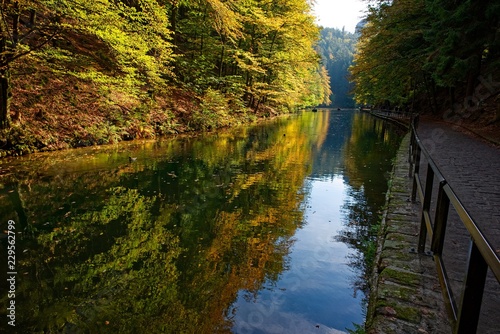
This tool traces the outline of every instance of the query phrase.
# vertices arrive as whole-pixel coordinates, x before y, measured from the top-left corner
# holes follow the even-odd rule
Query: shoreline
[[[420,224],[419,204],[409,201],[411,189],[408,175],[409,167],[407,160],[407,149],[410,137],[408,133],[403,139],[396,157],[388,191],[386,195],[386,206],[382,219],[377,246],[377,253],[370,283],[371,289],[365,325],[366,333],[370,334],[383,333],[393,333],[418,334],[427,333],[444,334],[451,332],[451,327],[443,300],[435,267],[432,257],[411,252],[416,248],[418,240],[418,232]]]

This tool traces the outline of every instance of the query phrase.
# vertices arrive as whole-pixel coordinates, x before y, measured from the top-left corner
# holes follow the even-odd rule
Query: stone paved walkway
[[[452,188],[467,208],[471,216],[479,225],[495,248],[500,250],[500,148],[486,142],[475,136],[459,131],[457,127],[453,128],[450,124],[440,122],[423,120],[419,124],[417,133],[432,157]]]
[[[447,123],[421,118],[417,133],[450,186],[457,195],[495,250],[500,253],[500,146],[496,146],[461,128]],[[463,287],[463,281],[469,247],[469,235],[459,218],[454,209],[450,209],[448,226],[443,253],[443,258],[457,304]],[[490,272],[487,282],[485,295],[483,299],[482,312],[477,333],[485,334],[500,333],[500,285]],[[425,180],[427,161],[423,160],[421,166],[421,179]],[[434,199],[437,192],[437,182],[435,182]]]

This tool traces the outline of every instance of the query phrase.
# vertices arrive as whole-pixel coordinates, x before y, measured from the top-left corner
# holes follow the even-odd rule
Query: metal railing
[[[408,111],[401,110],[385,109],[378,109],[373,111],[373,112],[378,113],[384,116],[392,118],[409,118],[411,117],[411,113]]]
[[[418,244],[418,253],[425,253],[427,235],[431,239],[430,251],[434,258],[446,306],[451,318],[454,334],[465,334],[476,333],[478,324],[488,268],[489,267],[500,284],[500,261],[491,245],[454,192],[420,140],[417,134],[416,129],[418,122],[418,116],[411,123],[411,139],[409,151],[410,175],[413,179],[413,185],[411,200],[415,201],[418,192],[422,207],[421,223]],[[442,257],[448,214],[451,203],[466,228],[471,238],[466,271],[464,279],[461,298],[459,304],[455,302]],[[431,215],[431,206],[434,178],[436,178],[439,184],[435,209],[435,216],[433,221]],[[424,188],[420,177],[420,160],[423,154],[428,164]]]

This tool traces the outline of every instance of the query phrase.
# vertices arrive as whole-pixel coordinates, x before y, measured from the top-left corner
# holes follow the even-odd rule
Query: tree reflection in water
[[[298,117],[277,120],[271,123],[197,138],[185,138],[35,155],[26,158],[3,162],[0,171],[0,226],[3,231],[9,218],[19,222],[17,245],[16,328],[18,332],[123,333],[145,332],[156,333],[230,333],[233,326],[230,308],[241,290],[257,293],[265,282],[276,282],[289,267],[289,256],[296,231],[304,224],[303,207],[308,190],[303,181],[313,172],[315,151],[325,139],[326,124],[317,120],[325,113],[306,113]],[[373,237],[363,215],[366,209],[379,207],[383,193],[368,194],[364,172],[345,164],[350,179],[358,178],[362,184],[352,186],[354,198],[358,191],[361,197],[349,209],[349,220],[358,223],[347,226],[342,238],[361,251],[367,251],[351,239]],[[369,163],[376,158],[367,153],[371,140],[353,132],[349,142],[351,152],[365,144],[360,157],[352,158],[352,166]],[[2,306],[7,302],[7,292],[3,284],[0,291]],[[359,114],[360,127],[374,126]],[[6,272],[1,271],[0,279],[5,280]],[[128,156],[138,157],[131,163]],[[5,307],[0,315],[5,318]]]
[[[376,250],[376,241],[381,219],[383,206],[385,202],[385,194],[387,190],[392,162],[401,141],[402,129],[395,129],[390,125],[365,114],[357,114],[354,118],[353,131],[346,145],[345,155],[346,167],[345,173],[350,185],[349,196],[353,199],[345,203],[344,209],[345,215],[345,227],[336,238],[358,251],[350,256],[350,265],[360,273],[353,282],[354,291],[362,291],[365,297],[369,296],[369,287],[368,283],[371,273]]]

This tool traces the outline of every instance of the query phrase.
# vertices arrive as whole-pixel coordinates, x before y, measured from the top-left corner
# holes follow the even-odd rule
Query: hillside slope
[[[227,2],[216,0],[163,2],[155,0],[42,1],[20,0],[2,2],[0,26],[0,156],[30,153],[39,150],[51,150],[71,147],[110,143],[138,138],[154,138],[162,135],[190,131],[207,131],[319,104],[328,97],[329,87],[314,47],[320,35],[308,1],[300,0],[272,3],[250,2]]]

